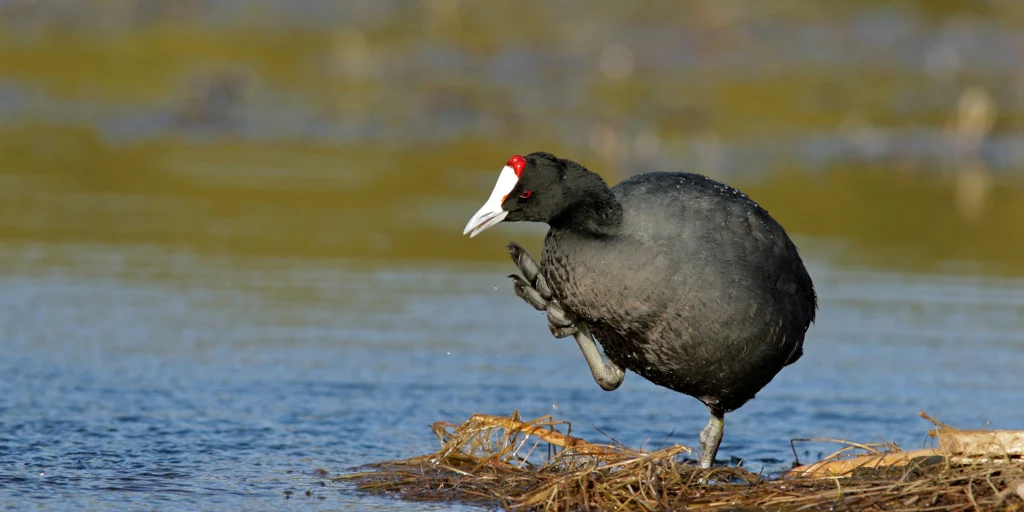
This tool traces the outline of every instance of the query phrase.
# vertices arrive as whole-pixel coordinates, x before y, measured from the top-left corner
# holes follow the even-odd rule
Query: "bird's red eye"
[[[525,190],[519,194],[519,198],[526,199],[532,196],[532,191],[529,190]]]
[[[519,155],[514,155],[507,161],[507,166],[512,167],[518,179],[522,173],[525,168],[527,162],[526,162],[525,158]]]

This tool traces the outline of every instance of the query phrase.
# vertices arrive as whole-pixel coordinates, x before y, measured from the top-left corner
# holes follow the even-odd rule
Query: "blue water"
[[[552,339],[542,316],[514,298],[506,277],[512,265],[373,265],[337,260],[218,258],[155,246],[0,245],[0,261],[8,272],[0,278],[0,504],[11,509],[277,510],[300,501],[302,509],[357,509],[450,510],[451,504],[403,504],[391,498],[364,495],[329,478],[365,463],[424,454],[437,447],[428,425],[437,420],[460,422],[473,413],[545,415],[571,421],[576,433],[597,442],[604,439],[595,427],[629,445],[694,444],[708,417],[698,401],[654,386],[631,373],[621,388],[609,394],[596,387],[573,341]],[[775,471],[793,462],[790,438],[829,437],[871,442],[884,438],[908,448],[921,446],[928,424],[916,416],[920,409],[960,427],[1024,428],[1024,281],[908,275],[837,269],[812,255],[811,270],[821,294],[820,321],[810,330],[803,360],[783,372],[753,402],[727,417],[721,462],[742,460],[749,469]],[[804,462],[836,448],[826,444],[802,444],[799,455]]]

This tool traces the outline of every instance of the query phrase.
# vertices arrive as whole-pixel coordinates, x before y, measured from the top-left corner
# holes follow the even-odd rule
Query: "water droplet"
[[[451,352],[449,351],[445,352],[448,354],[446,355],[451,355]]]
[[[554,410],[559,408],[559,404],[558,402],[554,402],[552,406]]]
[[[40,472],[39,476],[42,477],[46,475],[45,472]]]
[[[494,286],[494,290],[498,290],[498,286]]]

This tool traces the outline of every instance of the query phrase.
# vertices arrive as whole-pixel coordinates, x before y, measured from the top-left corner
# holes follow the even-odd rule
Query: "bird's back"
[[[780,369],[801,357],[804,334],[815,315],[816,299],[810,277],[785,231],[761,207],[737,190],[700,175],[685,173],[651,173],[634,176],[611,188],[624,210],[620,235],[599,238],[568,229],[551,229],[545,242],[541,264],[557,298],[590,324],[609,358],[657,384],[697,397],[712,406],[727,410],[738,408],[771,380]]]

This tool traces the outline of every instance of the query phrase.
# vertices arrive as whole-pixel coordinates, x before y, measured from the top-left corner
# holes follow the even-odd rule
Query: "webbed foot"
[[[515,293],[528,304],[537,310],[546,312],[550,331],[558,339],[575,335],[578,331],[576,324],[577,320],[574,315],[564,309],[557,301],[552,298],[552,291],[541,271],[540,266],[527,251],[517,244],[511,242],[508,247],[510,255],[522,274],[522,277],[514,274],[509,276],[513,281]]]
[[[509,276],[513,281],[515,293],[536,310],[546,312],[549,329],[556,338],[574,337],[584,356],[595,380],[602,389],[609,391],[616,389],[624,381],[624,369],[613,361],[604,360],[586,323],[564,308],[553,296],[551,289],[543,275],[540,266],[527,251],[517,244],[510,242],[508,246],[510,255],[522,274],[522,277],[514,274]]]

